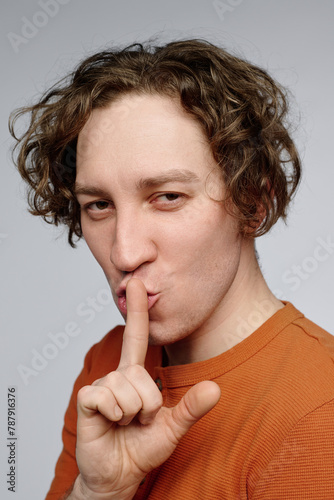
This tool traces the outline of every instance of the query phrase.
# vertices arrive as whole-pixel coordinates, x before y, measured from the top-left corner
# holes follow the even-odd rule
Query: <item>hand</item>
[[[142,282],[132,278],[128,283],[126,291],[127,309],[127,318],[124,334],[120,362],[117,370],[96,381],[90,386],[83,387],[78,393],[77,462],[80,472],[75,489],[81,492],[82,498],[99,499],[107,498],[130,499],[134,496],[140,483],[146,474],[166,461],[172,453],[180,440],[195,422],[213,408],[220,398],[220,389],[216,383],[208,381],[199,383],[191,388],[174,408],[162,408],[162,396],[156,385],[144,367],[148,343],[149,327],[147,292]]]

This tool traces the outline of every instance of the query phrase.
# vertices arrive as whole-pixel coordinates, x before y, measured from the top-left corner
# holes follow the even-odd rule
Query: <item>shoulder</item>
[[[288,303],[285,308],[287,311],[285,323],[279,332],[279,334],[272,339],[271,346],[273,353],[277,355],[282,369],[289,372],[292,378],[296,377],[309,382],[309,386],[320,385],[327,380],[331,382],[329,386],[330,391],[329,394],[333,396],[334,386],[334,336],[314,323],[297,310],[292,304]],[[283,309],[281,317],[284,313]]]
[[[252,500],[268,500],[274,498],[278,500],[284,500],[288,498],[303,498],[307,500],[318,498],[324,500],[333,500],[334,494],[334,398],[309,413],[299,420],[286,436],[265,468],[261,473],[258,479],[252,496]]]
[[[121,351],[124,326],[118,325],[111,330],[98,342],[93,345],[86,354],[84,364],[84,370],[86,374],[86,384],[90,384],[95,380],[104,376],[110,372],[116,370],[119,362]]]
[[[293,326],[294,325],[299,328],[302,334],[308,339],[308,343],[314,346],[314,348],[326,358],[330,359],[334,364],[334,336],[307,318],[305,317],[300,317],[293,322]]]
[[[247,363],[243,371],[244,379],[247,375],[247,384],[244,390],[247,398],[252,398],[253,409],[252,418],[262,430],[265,437],[264,448],[259,449],[262,455],[270,442],[273,449],[277,448],[284,440],[289,433],[303,423],[305,432],[313,427],[304,427],[311,422],[311,415],[317,425],[323,425],[325,411],[332,411],[334,396],[334,337],[306,318],[290,304],[287,311],[282,310],[278,316],[284,316],[280,319],[276,318],[275,323],[270,323],[270,339]]]
[[[287,368],[289,368],[291,379],[299,379],[301,383],[300,388],[301,393],[308,394],[311,396],[323,396],[323,402],[334,397],[334,336],[317,325],[307,318],[302,315],[293,320],[283,333],[285,344],[284,362]],[[317,400],[321,405],[321,399]]]
[[[286,312],[282,311],[283,320],[276,322],[278,333],[273,335],[266,348],[259,352],[256,368],[264,367],[262,374],[263,380],[258,388],[262,403],[260,415],[261,420],[256,432],[264,436],[256,450],[258,459],[249,474],[251,500],[262,500],[294,498],[333,500],[334,494],[334,337],[329,333],[305,317],[289,303]]]

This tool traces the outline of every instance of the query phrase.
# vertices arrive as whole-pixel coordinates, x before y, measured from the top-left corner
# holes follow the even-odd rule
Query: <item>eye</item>
[[[101,201],[97,201],[88,205],[87,208],[94,211],[101,211],[107,209],[110,204],[110,203],[106,201],[100,200]]]
[[[99,220],[108,217],[114,213],[114,206],[112,202],[103,200],[99,200],[82,205],[81,209],[82,213],[86,213],[91,219],[95,220]]]
[[[161,210],[176,210],[182,207],[186,201],[187,196],[181,193],[169,192],[165,193],[157,194],[152,201],[156,209]]]
[[[159,196],[158,198],[162,199],[164,198],[168,201],[170,202],[175,201],[179,199],[181,195],[177,193],[166,193],[164,194]]]

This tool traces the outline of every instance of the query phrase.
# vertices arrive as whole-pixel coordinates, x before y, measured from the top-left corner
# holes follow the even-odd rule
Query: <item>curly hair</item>
[[[214,158],[221,169],[233,214],[239,219],[242,232],[253,237],[267,233],[280,217],[286,219],[288,206],[299,183],[301,172],[300,160],[286,123],[288,108],[287,92],[262,69],[204,40],[193,39],[176,41],[160,46],[137,43],[127,47],[103,51],[84,60],[75,71],[56,84],[36,104],[16,110],[10,117],[9,130],[17,142],[14,148],[14,160],[22,177],[29,184],[28,199],[31,214],[42,216],[48,223],[68,225],[68,242],[75,247],[73,236],[82,237],[79,205],[74,194],[76,170],[76,147],[78,135],[94,109],[104,107],[123,95],[133,92],[140,94],[158,94],[178,98],[184,110],[200,123],[210,145]],[[15,132],[16,121],[25,113],[30,113],[30,124],[19,138]]]

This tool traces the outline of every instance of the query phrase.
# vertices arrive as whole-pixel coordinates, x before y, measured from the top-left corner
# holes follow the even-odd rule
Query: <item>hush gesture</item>
[[[155,383],[144,367],[149,335],[149,320],[147,294],[144,284],[139,279],[131,279],[126,287],[127,317],[120,360],[117,370],[81,389],[78,394],[78,413],[76,458],[80,473],[68,498],[75,499],[132,499],[144,477],[152,470],[167,460],[189,428],[215,406],[220,397],[220,388],[216,383],[209,381],[200,382],[189,390],[174,408],[163,407],[162,395]]]

